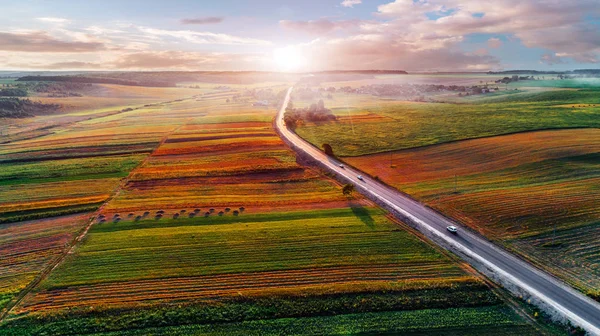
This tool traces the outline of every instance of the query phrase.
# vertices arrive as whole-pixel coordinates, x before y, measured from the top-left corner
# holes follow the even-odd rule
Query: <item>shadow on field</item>
[[[361,205],[357,203],[352,203],[351,202],[350,207],[354,215],[359,218],[362,222],[370,228],[373,229],[375,228],[375,223],[368,210]]]

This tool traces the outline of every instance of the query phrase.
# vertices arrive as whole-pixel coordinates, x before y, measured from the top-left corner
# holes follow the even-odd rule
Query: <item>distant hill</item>
[[[487,72],[487,74],[501,75],[503,74],[507,75],[518,74],[541,74],[539,75],[548,74],[569,74],[592,75],[600,75],[600,69],[575,69],[577,70],[559,71],[549,71],[527,70],[515,70],[499,71],[495,72],[491,71]]]
[[[403,70],[334,70],[332,71],[323,71],[317,72],[315,73],[322,74],[349,74],[347,73],[354,74],[407,74],[409,73]]]
[[[82,83],[95,84],[112,84],[132,86],[161,87],[176,87],[175,83],[153,80],[146,80],[138,81],[104,77],[82,76],[25,76],[17,79],[17,81],[37,81],[60,82]]]
[[[40,115],[53,113],[59,110],[61,106],[57,104],[45,104],[27,99],[11,98],[0,98],[0,118],[21,118],[30,117],[36,115]]]

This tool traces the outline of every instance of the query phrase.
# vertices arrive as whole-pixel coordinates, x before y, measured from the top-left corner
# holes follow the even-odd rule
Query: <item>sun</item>
[[[304,57],[299,49],[292,46],[280,48],[274,50],[273,55],[273,60],[279,71],[298,71],[302,69],[306,65],[306,61]]]

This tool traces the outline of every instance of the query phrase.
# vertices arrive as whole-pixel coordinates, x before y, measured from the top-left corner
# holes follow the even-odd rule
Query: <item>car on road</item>
[[[343,164],[339,164],[339,166],[340,168],[345,169],[345,166]]]
[[[447,230],[450,232],[454,234],[456,234],[458,230],[455,226],[449,226],[448,225]]]
[[[364,181],[364,180],[362,176],[363,175],[358,175],[357,178],[358,179],[362,181]]]

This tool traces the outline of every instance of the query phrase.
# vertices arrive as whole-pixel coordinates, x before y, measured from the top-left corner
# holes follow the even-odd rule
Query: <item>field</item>
[[[339,107],[340,97],[334,97],[333,110],[339,117],[338,121],[320,125],[308,124],[299,127],[297,132],[317,146],[327,142],[332,145],[335,153],[349,163],[409,194],[524,256],[595,298],[600,298],[599,247],[590,235],[598,230],[600,211],[598,185],[600,181],[600,133],[598,126],[600,103],[598,88],[558,89],[560,85],[571,86],[573,81],[527,81],[522,83],[555,82],[555,87],[548,89],[538,87],[510,94],[466,98],[460,103],[419,103],[384,101],[375,96],[369,105],[364,95],[350,95],[347,101],[357,106]]]
[[[307,124],[297,129],[299,135],[319,147],[324,143],[331,144],[335,153],[340,156],[356,156],[437,144],[453,141],[533,130],[569,128],[600,127],[600,103],[598,99],[599,89],[583,89],[579,91],[538,91],[484,98],[474,104],[397,102],[376,97],[370,97],[366,95],[346,95],[335,96],[333,101],[326,100],[325,105],[341,118],[338,122],[331,122],[320,124]],[[367,122],[360,122],[367,115],[371,120]]]
[[[61,254],[77,232],[89,221],[91,213],[84,213],[63,217],[0,225],[0,310],[16,295],[22,290],[53,260]]]
[[[320,171],[299,165],[293,153],[277,136],[270,124],[276,110],[253,107],[243,102],[225,103],[226,95],[218,92],[192,99],[79,121],[66,130],[41,139],[14,142],[5,150],[11,179],[20,185],[39,188],[40,183],[66,183],[65,190],[94,180],[111,179],[117,184],[101,201],[86,236],[73,251],[14,308],[0,331],[0,335],[55,334],[288,334],[405,333],[472,334],[493,329],[501,334],[514,329],[525,335],[536,335],[547,328],[510,304],[472,269],[428,243],[402,223],[395,222],[386,213],[358,195],[343,196],[341,186]],[[132,143],[154,142],[154,147],[140,154],[108,153],[98,148],[99,156],[87,149],[53,153],[60,144],[88,133],[90,144],[112,129],[116,137],[105,137],[105,142],[130,145],[124,134],[132,134]],[[48,175],[45,163],[25,169],[12,165],[32,163],[21,158],[28,150],[28,141],[54,156],[62,155],[60,176]],[[82,168],[78,162],[81,153],[94,154]],[[52,200],[52,188],[44,188],[43,196]]]
[[[135,126],[128,125],[126,119],[124,123],[105,124],[101,127],[90,128],[85,122],[93,116],[100,118],[107,113],[105,109],[94,109],[93,102],[80,97],[80,101],[89,103],[88,112],[66,112],[58,116],[48,125],[49,117],[37,117],[15,122],[7,119],[9,134],[0,146],[0,223],[0,232],[2,247],[0,254],[2,260],[0,282],[0,310],[53,262],[70,247],[76,235],[89,223],[94,211],[109,199],[120,183],[158,144],[162,136],[173,127],[158,118],[145,125],[138,121]],[[119,104],[133,103],[123,96]],[[82,114],[88,117],[82,118],[76,116]],[[164,99],[158,95],[155,99]]]
[[[67,125],[48,134],[32,139],[8,143],[0,146],[0,160],[3,169],[0,175],[0,221],[5,222],[39,218],[82,210],[94,210],[107,199],[122,179],[147,156],[159,142],[162,135],[170,127],[160,126],[148,126],[143,134],[137,133],[145,127],[141,126],[134,127],[121,125],[113,125],[87,132],[84,126],[76,123],[75,125]]]

